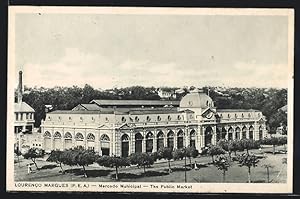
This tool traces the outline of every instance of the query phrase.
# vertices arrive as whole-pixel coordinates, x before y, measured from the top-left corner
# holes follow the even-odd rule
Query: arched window
[[[62,137],[61,134],[62,133],[56,132],[55,133],[53,137],[56,139],[60,139]]]
[[[66,131],[64,138],[67,139],[72,139],[72,137],[71,133],[67,132]]]
[[[121,119],[124,124],[126,122],[126,118],[125,117],[121,117],[123,118]]]
[[[161,121],[161,117],[159,116],[157,116],[157,120],[160,121]]]
[[[249,113],[248,112],[248,117],[251,118],[251,114]]]
[[[146,152],[149,153],[147,152],[151,153],[153,150],[153,140],[154,136],[152,132],[148,132],[146,135]]]
[[[90,141],[95,141],[95,136],[91,133],[90,132],[87,136],[87,140]]]
[[[244,114],[242,112],[241,117],[244,118]]]
[[[253,126],[250,126],[249,129],[249,139],[253,139],[254,138],[253,131],[254,133],[254,129]]]
[[[137,122],[139,122],[139,117],[137,115],[135,118],[136,123]]]
[[[83,117],[80,117],[80,121],[82,122],[83,121]]]
[[[142,151],[142,145],[143,135],[142,137],[141,133],[136,133],[135,136],[135,152],[137,153],[141,153]]]
[[[174,132],[171,130],[170,130],[167,135],[167,147],[170,148],[174,148]]]
[[[109,120],[107,116],[105,119],[105,122],[109,122]]]
[[[180,129],[177,134],[177,148],[179,149],[184,147],[184,139],[183,141],[184,137],[184,134],[182,130]]]
[[[181,116],[179,114],[177,118],[179,120],[181,120]]]
[[[71,119],[73,118],[69,117],[69,121],[73,120]]]
[[[237,114],[235,114],[235,118],[237,118]]]
[[[164,133],[161,131],[159,131],[157,135],[157,150],[158,150],[163,147],[164,147]]]
[[[101,134],[100,141],[100,146],[102,154],[102,155],[106,155],[109,156],[110,154],[110,137],[109,139],[108,135],[104,134],[102,136]]]
[[[44,137],[51,138],[51,136],[50,132],[46,131],[44,134]]]
[[[229,117],[227,118],[230,118],[230,114],[226,115]]]
[[[129,153],[129,136],[127,134],[123,134],[125,135],[122,135],[121,139],[122,145],[121,147],[122,151],[122,157],[128,157]]]
[[[171,121],[171,117],[172,116],[168,115],[168,121]]]
[[[228,130],[228,140],[233,140],[233,129],[231,126]]]
[[[242,139],[246,139],[247,138],[246,134],[247,130],[248,129],[244,126],[242,129]]]
[[[75,136],[75,139],[78,140],[83,140],[84,138],[83,134],[79,133],[78,132]]]
[[[103,134],[100,138],[101,141],[108,141],[109,143],[110,139],[106,134]]]
[[[190,133],[190,145],[191,147],[195,147],[195,142],[196,138],[195,134],[195,130],[192,130]]]
[[[236,135],[236,139],[239,140],[241,138],[240,133],[240,128],[238,127],[236,127],[235,131]]]

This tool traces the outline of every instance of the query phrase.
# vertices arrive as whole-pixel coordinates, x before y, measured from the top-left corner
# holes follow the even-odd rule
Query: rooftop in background
[[[25,102],[22,102],[18,103],[14,103],[14,112],[35,112],[33,108]]]
[[[88,110],[90,111],[80,109],[74,110],[57,110],[47,113],[50,114],[131,114],[135,115],[144,114],[161,114],[174,113],[189,112],[193,112],[189,110],[182,111],[178,111],[177,107],[169,107],[149,108],[103,108],[99,107],[99,110]]]
[[[83,110],[90,111],[98,111],[102,108],[100,107],[96,104],[80,104],[78,105],[71,110],[74,111],[81,110],[85,111]]]
[[[217,112],[261,112],[259,110],[251,109],[217,109]]]
[[[89,103],[92,104],[96,104],[101,107],[102,106],[140,106],[158,106],[162,107],[167,105],[168,106],[172,105],[173,106],[179,106],[180,101],[173,101],[155,100],[93,100]]]

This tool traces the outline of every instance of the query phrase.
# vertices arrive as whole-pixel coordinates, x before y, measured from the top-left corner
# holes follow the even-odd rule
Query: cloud
[[[187,85],[202,86],[208,85],[215,86],[224,85],[228,86],[249,87],[255,86],[258,87],[287,87],[287,81],[288,75],[286,66],[278,64],[271,65],[271,64],[266,65],[258,64],[254,61],[250,63],[239,62],[231,66],[221,68],[206,66],[186,66],[173,62],[163,63],[153,62],[150,60],[134,60],[129,57],[116,63],[116,61],[109,58],[98,53],[87,53],[75,48],[66,48],[64,52],[64,56],[52,63],[44,64],[29,63],[24,66],[24,84],[28,86],[42,86],[46,87],[61,86],[74,86],[72,85],[84,86],[84,84],[89,84],[96,88],[102,88],[123,87],[136,85],[149,86],[177,86],[179,87]]]

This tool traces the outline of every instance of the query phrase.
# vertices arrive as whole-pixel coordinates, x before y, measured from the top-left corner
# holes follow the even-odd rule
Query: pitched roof
[[[14,112],[35,112],[35,110],[29,105],[25,102],[21,102],[19,103],[14,103]]]
[[[161,106],[168,105],[173,105],[177,106],[179,105],[179,101],[173,101],[155,100],[93,100],[89,103],[95,103],[100,106],[102,105],[111,106],[123,105],[144,106],[149,106],[153,105],[153,106],[157,105]]]
[[[259,110],[251,109],[217,109],[217,112],[261,112]]]
[[[96,111],[101,109],[101,107],[100,107],[96,104],[80,104],[73,108],[74,110],[79,106],[88,111]]]

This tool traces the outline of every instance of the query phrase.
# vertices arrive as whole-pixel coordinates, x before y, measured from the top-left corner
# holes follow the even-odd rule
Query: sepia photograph
[[[61,7],[9,6],[8,49],[7,168],[7,191],[69,191],[92,192],[139,192],[232,193],[292,193],[293,181],[293,133],[294,13],[292,9],[179,8],[92,7]]]

